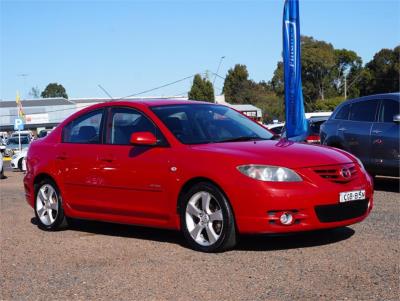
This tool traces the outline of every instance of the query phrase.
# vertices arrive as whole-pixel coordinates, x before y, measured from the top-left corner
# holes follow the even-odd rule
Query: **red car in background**
[[[181,230],[192,248],[206,252],[222,251],[234,247],[238,234],[253,233],[281,233],[341,227],[362,221],[371,211],[373,204],[373,190],[372,183],[361,162],[349,153],[327,147],[272,140],[273,135],[263,127],[229,107],[199,102],[170,100],[166,101],[116,101],[99,104],[79,111],[63,122],[46,137],[32,143],[27,158],[27,171],[24,181],[27,201],[33,207],[39,226],[47,230],[55,230],[66,225],[68,218],[88,219]]]

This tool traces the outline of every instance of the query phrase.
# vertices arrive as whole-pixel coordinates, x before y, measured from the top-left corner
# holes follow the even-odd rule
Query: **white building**
[[[52,128],[64,120],[72,114],[88,106],[103,102],[110,101],[110,98],[72,98],[68,99],[62,98],[45,98],[41,99],[35,99],[23,100],[21,101],[25,115],[25,127],[23,128],[36,131],[37,129]],[[18,117],[17,109],[15,100],[11,101],[0,101],[0,131],[13,131],[15,119]],[[179,99],[186,100],[189,98],[180,96],[176,97],[173,96],[169,97],[152,97],[130,98],[124,98],[127,99],[135,100],[148,99]]]

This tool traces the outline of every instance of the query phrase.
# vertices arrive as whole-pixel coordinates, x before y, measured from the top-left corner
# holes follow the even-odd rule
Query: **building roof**
[[[112,101],[124,100],[131,101],[161,101],[174,99],[175,100],[187,100],[187,97],[177,96],[175,97],[172,96],[168,97],[160,97],[122,98],[116,98],[112,99],[108,98],[72,98],[68,99],[62,98],[47,98],[33,99],[21,100],[22,105],[24,108],[27,107],[51,106],[64,105],[87,104],[92,104],[105,102]],[[0,108],[11,108],[16,107],[16,100],[10,101],[0,101]]]
[[[261,109],[252,105],[246,104],[226,104],[229,106],[238,110],[243,111],[257,111],[261,110]]]
[[[64,98],[41,98],[43,99],[38,99],[22,100],[21,102],[23,107],[33,107],[43,106],[64,105],[69,105],[74,104],[74,103]],[[16,107],[16,101],[0,101],[0,108],[5,108]]]

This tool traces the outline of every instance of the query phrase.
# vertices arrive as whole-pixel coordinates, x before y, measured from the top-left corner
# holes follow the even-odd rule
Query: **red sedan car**
[[[39,226],[47,230],[54,230],[64,226],[69,218],[89,219],[181,230],[191,247],[197,250],[208,252],[222,251],[234,247],[238,234],[251,233],[279,233],[341,227],[362,221],[371,211],[373,204],[373,189],[371,179],[358,159],[350,154],[333,148],[272,140],[273,136],[268,130],[236,111],[225,106],[199,102],[172,101],[116,101],[96,105],[77,112],[62,123],[46,137],[31,144],[27,158],[27,171],[24,181],[27,201],[33,207]]]

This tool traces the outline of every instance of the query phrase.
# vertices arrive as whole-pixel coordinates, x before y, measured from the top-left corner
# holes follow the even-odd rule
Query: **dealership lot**
[[[302,299],[323,300],[327,299],[344,300],[397,300],[399,295],[399,217],[400,211],[399,180],[388,178],[377,178],[375,196],[375,208],[366,221],[349,227],[325,232],[316,232],[280,237],[263,236],[243,237],[235,250],[220,254],[205,254],[193,251],[186,247],[183,237],[178,232],[86,221],[75,221],[69,230],[50,233],[38,230],[33,212],[25,201],[22,181],[23,173],[6,170],[7,179],[0,181],[0,223],[1,251],[0,272],[0,300],[34,300],[38,299],[83,300],[93,299],[182,300],[200,299],[205,300],[285,300]]]

